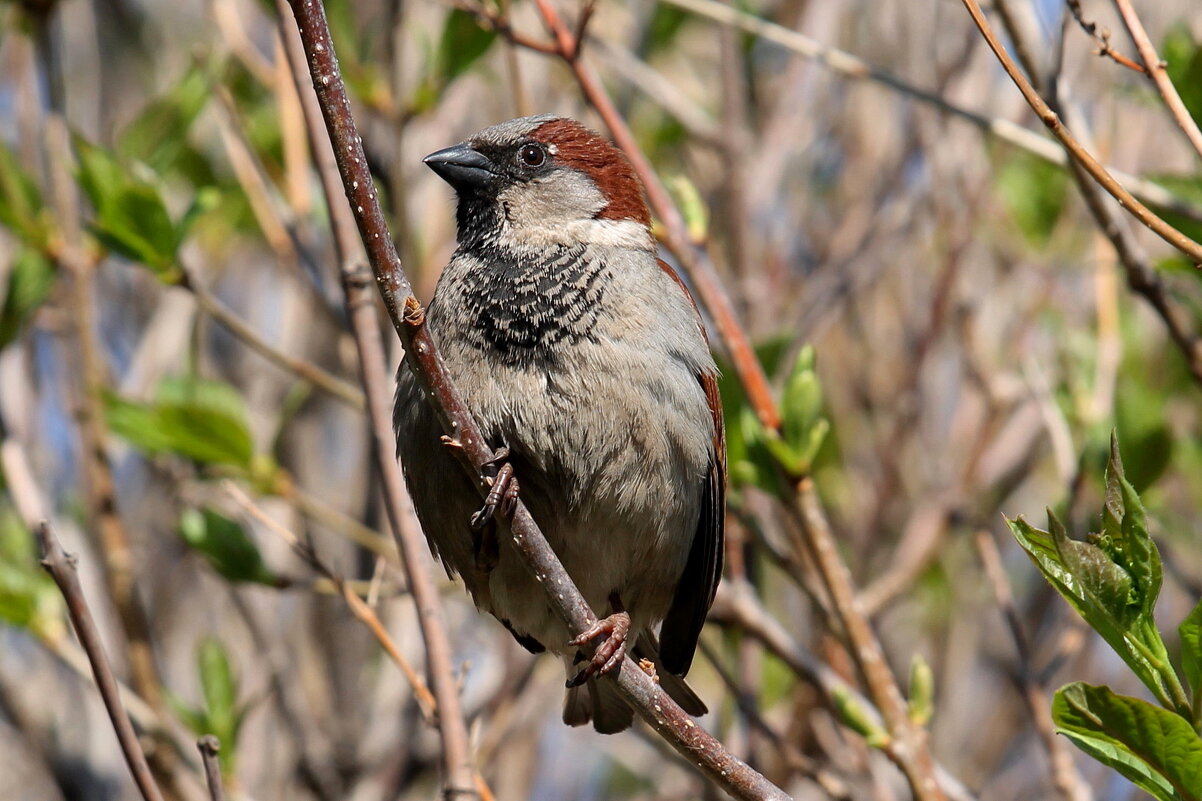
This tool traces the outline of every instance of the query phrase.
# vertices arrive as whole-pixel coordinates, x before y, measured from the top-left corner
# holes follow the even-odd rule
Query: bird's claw
[[[471,524],[474,531],[482,531],[499,509],[507,516],[512,515],[518,498],[519,486],[511,464],[504,462],[497,470],[495,476],[488,479],[491,485],[481,508],[474,513],[471,519]]]
[[[626,653],[626,641],[631,625],[630,615],[624,611],[619,611],[599,620],[568,643],[572,646],[581,647],[600,637],[605,638],[597,643],[593,656],[583,668],[565,685],[570,688],[580,686],[594,676],[608,674],[621,665]]]

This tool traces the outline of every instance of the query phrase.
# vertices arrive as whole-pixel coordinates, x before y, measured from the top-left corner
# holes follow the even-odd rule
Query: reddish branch
[[[75,557],[66,554],[47,523],[42,521],[36,529],[43,556],[42,564],[56,583],[66,602],[69,615],[76,634],[89,659],[96,682],[119,742],[122,753],[144,801],[163,801],[163,797],[153,777],[137,735],[120,699],[120,690],[102,645],[99,633],[78,579]]]
[[[1120,65],[1137,72],[1145,72],[1144,67],[1113,48],[1111,44],[1111,35],[1109,30],[1105,28],[1099,29],[1096,22],[1086,20],[1079,0],[1067,0],[1067,5],[1073,17],[1084,32],[1094,40],[1098,47],[1094,52],[1098,56],[1111,59]]]
[[[598,112],[616,143],[626,154],[643,184],[653,211],[663,224],[665,242],[687,274],[700,301],[712,319],[716,330],[726,349],[751,405],[763,426],[772,429],[779,428],[780,418],[768,381],[715,270],[708,256],[691,241],[684,218],[638,145],[630,128],[616,108],[596,74],[579,57],[585,17],[574,31],[562,20],[548,0],[536,0],[537,9],[551,33],[556,47],[555,54],[562,58],[573,72],[583,94]]]
[[[407,362],[427,390],[439,413],[445,430],[462,446],[456,450],[476,480],[492,454],[452,383],[424,325],[424,310],[411,291],[380,209],[334,53],[324,10],[318,0],[289,0],[299,28],[312,80],[333,146],[342,183],[386,309],[406,349]],[[786,799],[787,795],[745,764],[731,756],[721,744],[680,709],[657,684],[628,657],[616,679],[625,697],[642,717],[681,753],[729,792],[739,799]],[[580,633],[595,623],[595,617],[524,506],[519,500],[509,523],[515,547],[536,579],[546,587],[550,599],[573,633]],[[391,394],[368,389],[368,402],[381,403]],[[378,455],[386,451],[377,443]],[[487,487],[480,481],[482,495]]]

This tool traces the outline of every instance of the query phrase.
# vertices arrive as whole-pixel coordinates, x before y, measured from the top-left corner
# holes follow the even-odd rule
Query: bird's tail
[[[563,712],[563,722],[575,727],[591,722],[595,730],[604,734],[618,733],[629,727],[633,721],[633,711],[623,698],[613,682],[590,678],[585,685],[568,689]],[[707,707],[683,678],[666,672],[658,672],[658,680],[664,690],[689,714],[699,716],[708,712]],[[632,654],[636,661],[647,659],[658,665],[659,658],[654,635],[645,632],[640,635]],[[568,676],[574,675],[578,667],[568,663]]]

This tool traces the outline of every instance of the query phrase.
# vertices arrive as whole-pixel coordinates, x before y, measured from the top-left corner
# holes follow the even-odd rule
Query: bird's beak
[[[424,158],[423,162],[442,178],[457,189],[482,185],[491,179],[496,175],[496,165],[485,156],[466,144],[459,144],[432,153]]]

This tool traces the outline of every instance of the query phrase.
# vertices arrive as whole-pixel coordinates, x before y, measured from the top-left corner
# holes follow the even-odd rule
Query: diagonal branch
[[[339,71],[324,11],[317,0],[290,0],[304,47],[308,65],[345,190],[379,290],[391,320],[406,349],[406,359],[437,408],[445,430],[453,433],[461,447],[456,449],[471,474],[479,480],[483,465],[493,456],[449,376],[424,325],[424,310],[411,292],[380,208]],[[683,756],[701,767],[707,776],[739,799],[785,799],[789,796],[731,754],[714,738],[682,711],[653,679],[627,657],[615,680],[630,705]],[[567,574],[524,505],[519,501],[509,523],[515,547],[533,576],[547,589],[551,601],[573,634],[582,632],[595,622],[595,616]],[[373,407],[389,397],[369,388],[367,394]],[[377,432],[377,458],[385,463],[387,454]]]
[[[164,801],[154,778],[128,714],[121,703],[120,690],[103,647],[98,630],[79,581],[74,557],[65,553],[47,522],[43,521],[37,525],[37,534],[43,555],[42,564],[58,586],[65,600],[73,626],[91,664],[94,676],[119,742],[122,753],[144,801]]]
[[[1168,223],[1130,194],[1073,135],[1062,122],[1060,117],[1040,95],[1023,74],[994,33],[976,0],[961,0],[990,47],[1027,102],[1052,134],[1059,139],[1073,159],[1100,185],[1138,220],[1168,243],[1190,258],[1196,264],[1202,264],[1202,246]]]
[[[1130,0],[1114,0],[1116,6],[1144,64],[1144,71],[1158,91],[1177,125],[1182,131],[1198,156],[1202,158],[1202,132],[1190,113],[1168,75],[1165,63],[1158,54]]]
[[[293,3],[298,21],[303,17],[321,32],[300,42],[282,0],[277,0],[280,31],[301,100],[311,147],[325,193],[345,292],[345,304],[357,347],[370,425],[372,450],[380,476],[385,507],[417,611],[442,746],[444,799],[491,797],[473,768],[466,724],[463,715],[440,598],[432,576],[420,533],[412,525],[403,482],[395,456],[388,400],[392,395],[369,277],[362,265],[348,205],[339,198],[339,165],[355,165],[356,177],[342,180],[358,197],[349,197],[362,221],[365,207],[372,216],[372,237],[361,226],[360,234],[379,279],[391,271],[396,284],[412,295],[382,216],[332,50],[332,45],[321,4],[306,0],[303,12]],[[321,115],[329,113],[325,102],[319,111],[316,101],[330,85],[337,91],[344,126],[323,136]],[[305,87],[305,49],[311,49],[314,87],[318,89],[318,98]],[[397,323],[394,295],[389,316]]]

